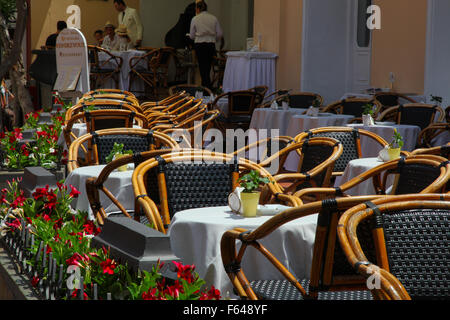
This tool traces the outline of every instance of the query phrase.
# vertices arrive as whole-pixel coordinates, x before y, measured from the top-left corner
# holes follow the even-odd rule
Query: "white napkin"
[[[381,149],[378,155],[378,160],[385,162],[389,161],[390,160],[389,156],[388,151],[389,146],[386,146],[382,149]]]
[[[312,106],[310,106],[307,111],[306,114],[308,116],[318,116],[319,110],[319,109]]]
[[[374,124],[374,120],[372,116],[370,115],[362,115],[363,125],[366,126],[373,126]]]

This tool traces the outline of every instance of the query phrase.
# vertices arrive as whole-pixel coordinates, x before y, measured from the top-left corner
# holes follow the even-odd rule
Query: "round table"
[[[123,60],[120,72],[119,83],[119,89],[134,92],[144,92],[144,82],[140,79],[135,77],[135,80],[133,81],[132,88],[129,88],[129,74],[131,70],[129,62],[133,57],[142,56],[146,54],[146,51],[134,50],[125,51],[111,51],[111,54],[121,57]],[[100,51],[98,57],[100,62],[107,60],[110,57],[105,53]],[[104,83],[103,88],[111,88],[115,87],[114,82],[115,81],[109,80]],[[102,67],[115,67],[118,65],[112,61]],[[147,69],[147,67],[143,60],[137,66]]]
[[[444,131],[433,139],[431,142],[432,146],[434,147],[446,145],[449,141],[450,143],[450,131]]]
[[[276,90],[276,64],[277,54],[270,52],[231,51],[226,53],[227,57],[223,81],[223,92],[226,92],[242,90],[247,90],[256,86],[264,85],[268,87],[267,95],[270,94]]]
[[[265,129],[269,130],[274,129],[279,129],[279,135],[284,137],[287,133],[287,125],[292,117],[296,115],[300,115],[307,110],[306,109],[300,108],[290,108],[286,110],[280,109],[275,110],[270,108],[256,108],[253,112],[249,128],[258,129]]]
[[[317,116],[299,115],[295,115],[291,117],[288,123],[286,134],[294,138],[300,133],[314,128],[334,126],[343,126],[355,117],[351,115],[346,115],[326,113],[322,113]],[[285,169],[292,171],[297,171],[299,158],[296,152],[291,152],[288,156],[285,163]]]
[[[71,204],[72,208],[76,210],[87,211],[89,219],[95,219],[86,192],[86,179],[93,177],[97,177],[105,166],[106,165],[95,165],[76,168],[67,177],[65,181],[66,186],[72,185],[78,189],[81,193],[78,198],[74,199]],[[110,174],[104,185],[116,198],[124,207],[128,211],[134,210],[134,201],[132,183],[132,177],[134,166],[134,164],[128,164],[128,171],[118,171],[117,169],[110,173]],[[107,213],[120,211],[105,194],[100,191],[100,202]]]
[[[351,160],[347,165],[344,171],[342,176],[337,176],[333,187],[337,187],[359,175],[367,171],[384,163],[376,157],[369,158],[363,158]],[[370,178],[365,181],[360,183],[354,187],[345,191],[345,194],[354,196],[365,195],[375,195],[375,188],[374,190],[372,179]],[[387,193],[393,183],[393,175],[388,176],[386,192]]]
[[[175,213],[168,231],[173,252],[177,256],[186,264],[195,264],[195,270],[206,282],[208,286],[214,285],[225,297],[228,291],[232,296],[232,285],[224,269],[221,256],[220,243],[223,233],[236,227],[241,227],[252,231],[271,218],[271,216],[258,216],[254,218],[245,218],[232,212],[228,206],[212,207],[186,210]],[[264,246],[276,256],[278,260],[282,263],[298,278],[309,278],[317,220],[317,213],[290,222],[282,226],[261,241]],[[264,279],[282,279],[281,273],[274,267],[255,249],[249,246],[242,262],[243,270],[249,280]]]
[[[388,122],[382,123],[381,122],[371,126],[365,126],[362,124],[347,124],[346,126],[350,127],[363,129],[374,133],[382,137],[389,143],[392,141],[393,134],[395,129],[403,137],[404,143],[402,150],[409,151],[413,151],[416,145],[418,136],[421,130],[420,127],[413,125],[396,124]],[[361,134],[361,147],[362,157],[377,157],[379,152],[383,148],[372,139],[365,136]]]

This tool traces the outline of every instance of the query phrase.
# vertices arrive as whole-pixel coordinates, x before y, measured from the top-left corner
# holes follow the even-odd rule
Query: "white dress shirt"
[[[114,34],[114,36],[112,40],[109,35],[107,35],[105,36],[101,47],[109,51],[115,50],[113,49],[117,46],[118,38],[119,38],[117,34]]]
[[[223,33],[221,27],[217,18],[205,10],[197,15],[191,20],[190,33],[190,38],[194,40],[195,43],[214,43],[222,37]]]

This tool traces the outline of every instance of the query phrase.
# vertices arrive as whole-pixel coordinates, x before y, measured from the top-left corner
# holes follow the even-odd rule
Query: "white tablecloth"
[[[334,185],[336,187],[371,169],[384,163],[384,162],[375,157],[371,158],[363,158],[351,160],[347,165],[342,176],[337,176]],[[374,195],[375,191],[373,185],[372,178],[360,183],[354,187],[346,191],[345,190],[345,194],[354,196],[363,195]],[[393,175],[390,175],[388,179],[386,188],[388,193],[388,191],[393,182]]]
[[[287,127],[290,120],[293,116],[297,115],[301,115],[307,109],[295,108],[290,108],[287,110],[277,110],[269,108],[258,108],[254,110],[250,124],[250,128],[257,129],[279,129],[279,135],[283,136],[287,134]]]
[[[431,143],[433,147],[437,146],[441,146],[446,145],[449,141],[450,143],[450,131],[444,131],[432,140]]]
[[[420,127],[412,125],[402,125],[392,124],[376,124],[372,126],[365,126],[362,124],[348,124],[345,126],[363,129],[374,133],[382,137],[389,143],[393,140],[394,127],[400,135],[404,138],[404,145],[401,150],[410,151],[414,150],[416,145],[418,136],[420,132]],[[377,157],[379,152],[381,149],[380,145],[373,140],[361,134],[361,145],[362,157],[368,158],[369,157]]]
[[[89,212],[89,219],[95,219],[91,210],[86,191],[86,179],[93,177],[97,177],[105,166],[106,165],[97,165],[93,166],[87,166],[78,168],[72,171],[67,177],[65,181],[65,186],[74,185],[81,193],[78,198],[73,200],[71,204],[72,208],[76,210],[83,210]],[[127,210],[134,210],[134,201],[132,183],[132,177],[134,164],[129,164],[129,169],[126,171],[120,171],[114,170],[109,176],[104,185],[116,198],[124,207]],[[100,191],[100,202],[107,213],[120,211],[105,194]]]
[[[221,256],[220,243],[223,233],[237,227],[253,230],[272,217],[269,216],[261,216],[253,218],[245,218],[230,211],[229,206],[219,207],[194,209],[182,211],[175,214],[169,228],[168,234],[170,235],[171,247],[175,255],[182,259],[183,263],[196,265],[195,269],[206,282],[208,286],[213,285],[220,290],[224,297],[228,291],[232,296],[232,285],[224,269]],[[309,278],[317,218],[317,214],[295,220],[282,226],[260,242],[270,251],[298,278]],[[249,247],[242,263],[243,270],[249,280],[262,279],[282,279],[280,273],[260,254],[253,248]]]
[[[112,54],[118,56],[122,57],[123,61],[120,73],[119,82],[119,89],[134,92],[144,92],[144,85],[143,81],[139,78],[135,77],[131,88],[129,88],[129,78],[130,68],[129,61],[134,57],[141,56],[147,53],[145,51],[133,50],[126,51],[111,51]],[[105,53],[100,51],[99,56],[99,61],[101,62],[106,60],[110,57]],[[113,79],[105,82],[103,86],[105,88],[114,88],[114,83]],[[112,61],[110,67],[116,67],[117,65]],[[142,67],[147,67],[142,62]],[[108,65],[103,66],[108,68]]]
[[[231,51],[226,53],[227,59],[224,75],[223,84],[223,91],[225,92],[241,90],[247,90],[253,87],[261,85],[265,85],[269,88],[267,94],[273,93],[276,89],[276,62],[277,56],[275,53],[267,52],[232,51]]]
[[[286,134],[289,136],[294,137],[298,135],[299,133],[315,128],[331,126],[343,126],[355,117],[351,115],[325,114],[325,116],[319,116],[315,117],[304,115],[295,115],[290,118],[288,125]],[[287,170],[294,171],[298,170],[298,164],[299,158],[297,154],[292,151],[286,159],[285,167]]]

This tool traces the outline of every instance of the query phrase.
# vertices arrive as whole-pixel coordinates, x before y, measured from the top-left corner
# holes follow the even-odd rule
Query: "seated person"
[[[50,35],[46,40],[45,46],[48,48],[55,48],[56,46],[56,40],[59,34],[63,29],[67,28],[67,25],[65,21],[58,21],[57,24],[57,32],[53,34]]]
[[[134,47],[129,36],[128,37],[127,27],[124,25],[120,25],[118,29],[116,29],[116,33],[119,37],[116,48],[112,50],[117,51],[127,51],[133,49]]]
[[[103,30],[99,30],[101,29],[94,31],[94,37],[96,41],[95,45],[97,46],[101,46],[103,41]]]
[[[109,22],[107,22],[105,26],[105,36],[102,43],[101,47],[109,51],[114,50],[116,49],[114,49],[117,45],[118,40],[118,36],[115,33],[115,29],[114,25]]]

